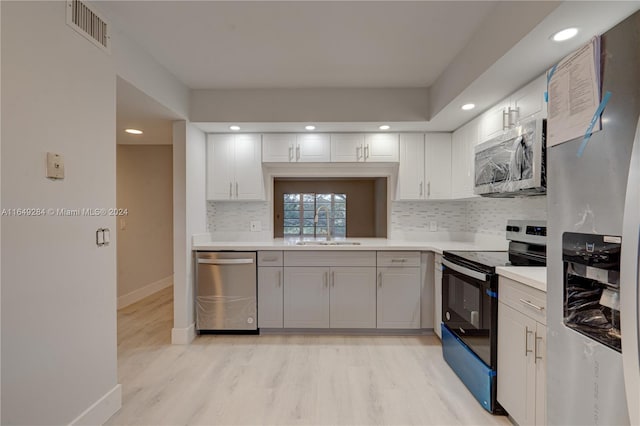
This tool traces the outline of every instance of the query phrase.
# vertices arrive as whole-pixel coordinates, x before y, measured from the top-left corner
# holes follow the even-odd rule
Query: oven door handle
[[[487,281],[487,275],[453,263],[445,259],[442,260],[443,265],[453,270],[465,275],[476,279],[484,282]]]

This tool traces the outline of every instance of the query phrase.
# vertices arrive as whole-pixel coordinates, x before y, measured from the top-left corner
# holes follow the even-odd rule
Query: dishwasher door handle
[[[199,264],[225,265],[251,264],[253,264],[254,260],[249,258],[231,259],[207,259],[199,258],[198,261]]]

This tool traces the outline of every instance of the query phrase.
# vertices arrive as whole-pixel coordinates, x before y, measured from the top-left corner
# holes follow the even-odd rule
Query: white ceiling
[[[159,145],[172,144],[172,121],[179,119],[177,115],[118,76],[116,86],[116,138],[117,144],[134,144]],[[129,128],[142,130],[144,134],[138,135],[127,134],[124,130]]]
[[[467,74],[473,56],[485,58],[490,49],[479,34],[498,31],[501,37],[510,37],[505,49],[489,67],[473,74],[460,92],[428,121],[384,123],[370,122],[348,123],[315,123],[320,131],[376,131],[379,124],[391,124],[394,131],[452,131],[546,70],[554,63],[595,35],[605,31],[640,7],[639,1],[563,2],[551,12],[535,21],[539,23],[525,36],[515,36],[514,26],[523,21],[514,13],[513,20],[496,28],[495,21],[508,3],[476,1],[467,2],[449,1],[301,1],[295,2],[257,1],[101,1],[98,6],[122,32],[139,44],[187,86],[193,89],[255,89],[417,87],[435,89],[443,76]],[[136,88],[118,79],[118,143],[171,143],[171,121],[178,117]],[[242,122],[243,132],[301,131],[301,123],[254,123]],[[581,31],[575,39],[561,44],[550,42],[549,37],[554,31],[574,25]],[[207,132],[227,132],[230,122],[196,123]],[[123,134],[122,129],[136,126],[146,131],[143,137]],[[460,105],[474,102],[478,107],[472,111],[460,111]]]
[[[466,45],[484,19],[499,2],[489,1],[387,1],[383,2],[349,1],[252,2],[248,1],[98,1],[100,7],[116,24],[191,89],[237,88],[396,87],[423,87],[431,85],[462,48]]]

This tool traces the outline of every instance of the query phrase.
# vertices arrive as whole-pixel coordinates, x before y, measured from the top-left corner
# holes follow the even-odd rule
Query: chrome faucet
[[[319,207],[318,207],[315,214],[314,221],[315,225],[317,226],[319,219],[319,213],[321,209],[324,209],[326,217],[327,223],[327,241],[330,241],[332,238],[331,234],[330,221],[330,210],[325,206],[321,206]]]

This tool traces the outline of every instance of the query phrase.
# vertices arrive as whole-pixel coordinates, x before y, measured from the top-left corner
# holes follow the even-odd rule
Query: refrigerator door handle
[[[623,369],[628,410],[631,424],[640,424],[640,370],[640,339],[639,335],[640,321],[640,293],[638,288],[640,272],[639,258],[640,240],[640,191],[638,191],[638,182],[640,182],[640,119],[639,117],[632,151],[627,186],[623,224],[623,232],[621,252],[620,283],[620,302]]]

